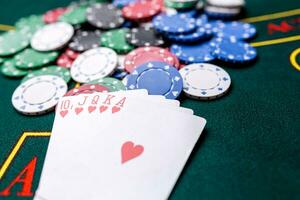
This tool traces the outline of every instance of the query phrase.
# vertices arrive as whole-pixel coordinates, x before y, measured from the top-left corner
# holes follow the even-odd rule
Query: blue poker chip
[[[181,14],[189,15],[191,17],[196,17],[198,13],[198,10],[195,9],[189,10],[180,11],[173,8],[166,7],[164,10],[164,13],[168,15]]]
[[[207,36],[206,29],[203,27],[198,27],[195,32],[193,32],[185,34],[166,34],[166,38],[167,38],[172,41],[174,41],[180,43],[185,43],[196,42],[204,39],[210,36],[208,34]]]
[[[206,30],[206,35],[210,36],[214,36],[219,32],[219,28],[224,22],[220,20],[212,20],[210,21],[209,21],[202,25]]]
[[[180,74],[176,68],[163,62],[153,61],[155,62],[148,62],[138,66],[131,74],[125,77],[124,82],[128,90],[139,89],[146,89],[150,95],[162,95],[169,99],[175,99],[179,96],[182,91],[183,87],[183,83],[182,78]]]
[[[197,17],[196,21],[196,25],[199,27],[203,27],[204,25],[208,23],[208,19],[207,15],[203,14],[201,15],[198,17]]]
[[[256,59],[257,55],[257,53],[256,49],[249,44],[245,42],[237,40],[233,38],[218,38],[216,39],[215,40],[215,45],[213,53],[214,57],[215,56],[220,60],[225,62],[236,63],[247,63],[252,61]]]
[[[122,8],[132,3],[134,3],[138,1],[136,0],[113,0],[112,3],[113,5],[119,8]]]
[[[195,17],[198,13],[199,12],[195,9],[191,9],[193,10],[182,11],[178,11],[178,14],[183,14],[188,15],[192,17]]]
[[[174,14],[170,15],[166,14],[162,14],[157,16],[152,20],[152,22],[154,27],[157,32],[167,33],[171,34],[175,34],[188,33],[194,31],[196,28],[196,20],[190,16],[185,14]]]
[[[256,34],[256,29],[252,24],[234,21],[233,22],[229,22],[221,23],[218,24],[218,32],[215,34],[219,37],[232,37],[243,40],[247,40],[253,38]]]
[[[127,76],[129,74],[127,72],[119,70],[116,70],[111,76],[120,80],[121,80]]]
[[[137,24],[132,21],[129,21],[125,20],[121,27],[124,28],[132,28],[137,26]]]
[[[210,44],[209,42],[202,42],[204,43],[200,43],[193,45],[181,45],[177,44],[171,45],[170,51],[177,56],[180,61],[186,64],[196,63],[209,62],[215,60],[216,56],[213,55],[213,51],[214,49]]]
[[[238,15],[235,13],[219,13],[207,11],[205,11],[205,14],[211,18],[212,19],[218,19],[229,20],[234,18]]]

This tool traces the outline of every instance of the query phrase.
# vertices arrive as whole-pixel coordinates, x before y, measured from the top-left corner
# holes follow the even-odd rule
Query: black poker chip
[[[155,30],[150,26],[143,26],[145,27],[140,27],[131,29],[126,35],[126,39],[128,43],[132,44],[132,45],[137,47],[152,46],[161,46],[165,44],[165,42],[162,37],[162,36],[155,32]]]
[[[110,4],[103,4],[97,3],[88,8],[87,7],[86,14],[88,23],[98,28],[105,29],[111,29],[119,27],[123,24],[125,20],[122,16],[122,11]]]
[[[99,30],[93,31],[82,31],[80,30],[76,32],[75,36],[73,36],[72,40],[69,45],[69,48],[75,51],[79,51],[80,52],[85,51],[89,49],[99,47],[100,45],[100,40],[101,34]]]

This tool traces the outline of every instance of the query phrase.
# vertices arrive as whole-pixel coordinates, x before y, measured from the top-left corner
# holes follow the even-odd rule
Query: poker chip
[[[124,82],[128,90],[139,89],[147,89],[149,95],[162,95],[169,99],[176,99],[180,94],[183,88],[183,84],[181,76],[177,70],[172,66],[166,63],[154,61],[155,62],[149,62],[138,66],[132,73],[125,77]]]
[[[196,4],[197,6],[197,1],[183,2],[168,0],[164,0],[164,3],[166,7],[168,7],[180,10],[180,9],[185,10],[183,9],[188,9],[194,7]]]
[[[176,56],[167,50],[162,48],[156,47],[141,47],[132,51],[128,54],[126,56],[124,60],[124,66],[126,71],[130,73],[138,66],[145,63],[152,61],[157,61],[164,62],[176,68],[180,67],[179,66],[179,62]]]
[[[204,62],[209,62],[213,61],[216,57],[213,53],[214,48],[212,46],[211,47],[209,42],[202,42],[204,43],[199,43],[192,45],[183,45],[175,44],[171,46],[170,51],[176,55],[180,61],[186,64]]]
[[[68,69],[53,65],[51,66],[43,67],[43,68],[36,70],[33,71],[29,73],[22,79],[22,83],[34,77],[44,75],[51,75],[58,76],[64,79],[65,82],[69,82],[71,79],[70,73]]]
[[[128,74],[127,72],[120,70],[116,70],[111,76],[117,79],[121,80],[125,78]]]
[[[198,27],[203,27],[206,23],[207,25],[208,19],[207,15],[203,14],[201,15],[198,17],[197,16],[196,22],[195,22]]]
[[[68,23],[74,25],[81,24],[85,22],[86,22],[86,7],[84,6],[75,6],[71,8],[62,15],[59,17],[59,21]]]
[[[69,48],[75,51],[81,51],[79,52],[85,51],[89,49],[99,47],[100,45],[100,38],[101,36],[100,31],[96,30],[97,31],[77,31],[75,35],[69,45]]]
[[[155,30],[151,27],[145,26],[147,27],[143,27],[135,28],[131,29],[125,36],[128,43],[133,44],[131,45],[139,47],[150,46],[162,46],[164,43],[162,36],[161,36],[155,32]]]
[[[123,55],[118,55],[118,64],[117,69],[124,70],[125,69],[124,65],[125,57],[127,56]]]
[[[29,49],[26,49],[15,56],[16,62],[16,66],[21,69],[31,69],[41,67],[48,64],[52,62],[57,58],[58,54],[57,52],[42,52],[36,51],[32,49],[28,48]]]
[[[159,32],[167,33],[171,34],[175,34],[188,33],[194,31],[196,28],[196,20],[188,15],[183,14],[179,14],[171,15],[162,14],[157,16],[152,20],[152,21],[154,28]]]
[[[72,64],[74,61],[74,60],[70,58],[67,54],[63,54],[59,56],[56,62],[57,65],[61,67],[67,68],[71,68]]]
[[[74,29],[73,28],[70,24],[63,22],[56,22],[58,23],[54,23],[47,25],[41,29],[36,32],[33,36],[31,40],[31,45],[33,49],[40,51],[50,51],[59,49],[65,46],[67,43],[72,37],[74,33]]]
[[[101,85],[97,84],[85,84],[77,88],[72,89],[65,94],[65,96],[74,96],[82,94],[91,94],[97,92],[108,92],[108,89],[105,87]]]
[[[257,55],[255,48],[251,46],[247,43],[233,39],[221,38],[217,38],[216,40],[215,47],[214,51],[211,53],[215,56],[220,60],[225,61],[223,62],[238,63],[247,63],[252,61],[256,59]]]
[[[9,77],[16,78],[25,76],[25,75],[29,72],[25,70],[21,70],[17,68],[16,68],[15,64],[15,60],[13,59],[9,59],[5,61],[4,62],[1,67],[1,73],[6,76]]]
[[[91,7],[87,8],[87,21],[92,25],[98,28],[107,29],[111,29],[119,27],[124,23],[124,19],[122,16],[122,12],[114,6],[111,4],[104,4],[96,3],[98,4],[93,4]]]
[[[123,7],[122,12],[124,17],[129,20],[141,22],[144,21],[148,21],[154,16],[160,12],[162,8],[162,6],[154,0],[149,0],[151,1],[138,1],[134,3],[132,3],[127,6]]]
[[[218,7],[206,5],[204,9],[205,12],[209,17],[214,18],[223,18],[223,19],[236,17],[238,15],[241,13],[241,8],[228,8]]]
[[[9,31],[5,33],[4,32],[1,36],[0,34],[0,56],[7,56],[12,55],[22,50],[28,46],[29,44],[29,37],[23,32],[25,31]]]
[[[19,19],[15,24],[15,26],[17,30],[21,30],[22,32],[26,32],[27,35],[31,36],[39,29],[45,25],[43,21],[43,19],[41,15],[30,15],[30,16]]]
[[[72,50],[70,49],[66,49],[65,54],[70,58],[74,60],[80,55],[80,53]]]
[[[57,8],[52,10],[47,11],[43,16],[43,20],[46,24],[53,23],[57,22],[60,16],[64,14],[67,10],[68,12],[68,8],[64,8],[60,7],[61,8]]]
[[[114,6],[118,7],[119,8],[123,8],[125,6],[129,5],[129,4],[137,2],[137,0],[113,0],[113,2],[112,2]]]
[[[243,7],[245,4],[245,0],[206,0],[206,1],[209,5],[213,5],[219,7],[228,7],[226,8],[235,7]]]
[[[123,83],[119,80],[115,78],[107,77],[103,78],[95,80],[94,80],[88,83],[89,84],[98,84],[107,88],[109,92],[112,92],[126,90],[126,88]]]
[[[65,81],[61,78],[57,76],[47,75],[38,76],[28,80],[26,82],[22,83],[17,87],[12,96],[12,103],[15,109],[21,113],[27,115],[33,115],[42,114],[47,112],[53,109],[60,99],[66,93],[67,89],[67,85]]]
[[[164,37],[166,37],[170,40],[176,42],[183,43],[187,43],[196,42],[204,39],[208,37],[207,32],[207,31],[204,27],[200,27],[196,29],[196,31],[190,33],[184,34],[168,34]]]
[[[133,49],[134,47],[127,42],[125,37],[128,32],[128,29],[122,28],[123,29],[119,29],[108,31],[101,35],[101,44],[102,46],[114,49],[117,53],[127,53]]]
[[[234,21],[232,22],[219,23],[217,28],[218,28],[217,34],[215,34],[219,37],[233,37],[237,39],[245,40],[252,39],[256,34],[256,30],[254,26],[250,24],[241,22]]]
[[[215,99],[224,95],[229,89],[231,84],[231,80],[229,74],[223,69],[215,65],[210,64],[206,63],[194,63],[196,64],[191,64],[184,67],[179,71],[182,77],[183,81],[183,92],[188,96],[192,98],[204,100]]]
[[[74,62],[71,67],[71,75],[74,80],[81,83],[86,83],[96,79],[102,78],[107,76],[113,73],[113,71],[114,71],[118,61],[117,54],[111,49],[103,47],[99,47],[101,48],[97,48],[91,49],[81,54]]]

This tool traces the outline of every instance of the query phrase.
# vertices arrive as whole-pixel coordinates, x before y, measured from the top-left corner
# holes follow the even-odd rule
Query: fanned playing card
[[[40,199],[55,200],[60,199],[67,200],[130,199],[145,200],[167,199],[173,188],[206,123],[205,119],[195,116],[190,112],[160,98],[145,94],[131,94],[124,92],[117,93],[101,93],[64,97],[59,103],[56,110],[56,115],[48,150],[36,198]]]

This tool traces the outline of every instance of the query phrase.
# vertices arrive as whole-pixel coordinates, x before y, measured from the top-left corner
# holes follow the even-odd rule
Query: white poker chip
[[[31,40],[31,45],[35,50],[42,51],[48,51],[60,49],[66,45],[72,37],[74,33],[74,28],[70,24],[63,22],[59,22],[51,24],[50,24],[37,31],[33,36]]]
[[[204,100],[214,99],[223,96],[227,92],[230,87],[231,83],[231,79],[228,73],[223,69],[215,65],[206,63],[196,63],[194,64],[186,65],[179,71],[183,79],[183,90],[186,95],[193,98]]]
[[[113,73],[117,65],[118,61],[118,57],[116,53],[116,52],[109,48],[101,47],[100,48],[96,48],[86,51],[79,56],[78,57],[73,63],[71,67],[71,75],[74,80],[81,83],[87,83],[93,80],[103,78]]]
[[[43,75],[34,77],[26,81],[20,85],[14,92],[12,98],[12,103],[15,109],[21,113],[28,115],[33,115],[42,114],[52,110],[56,105],[60,99],[64,96],[67,91],[67,85],[65,81],[61,78],[57,76],[49,75]]]
[[[211,13],[224,14],[233,15],[237,15],[241,13],[241,8],[228,8],[224,7],[223,9],[223,7],[207,6],[205,7],[205,11]]]
[[[206,2],[210,5],[221,7],[241,7],[245,6],[245,0],[207,0]]]

